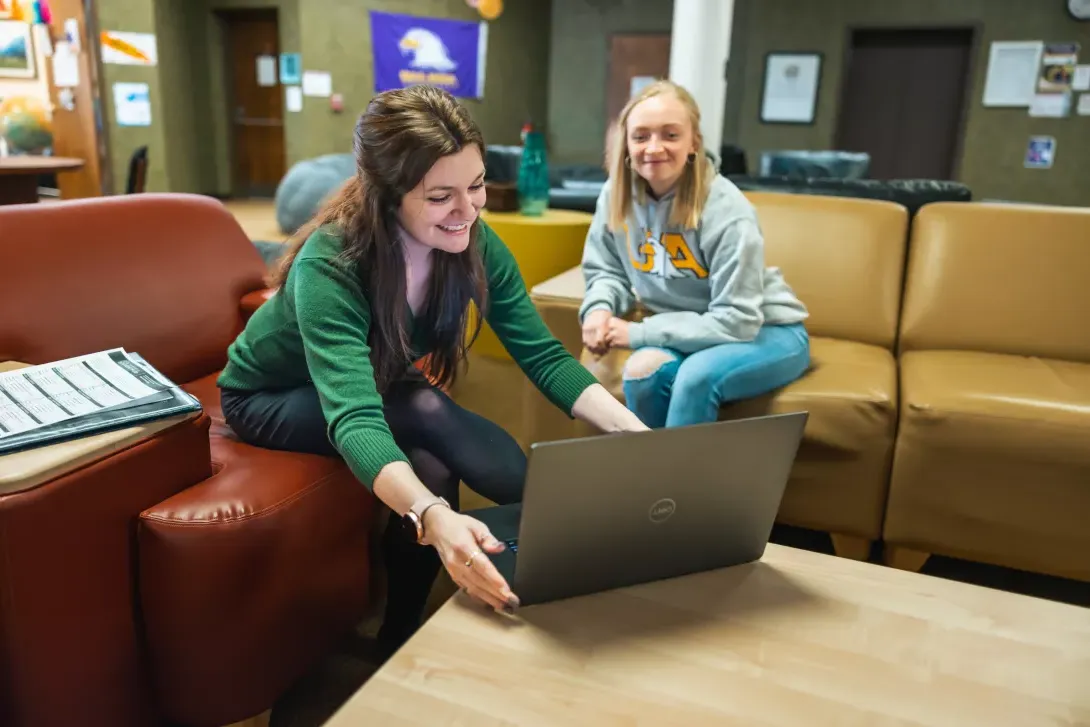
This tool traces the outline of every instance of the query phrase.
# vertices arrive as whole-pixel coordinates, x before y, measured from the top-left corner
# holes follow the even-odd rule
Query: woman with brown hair
[[[389,585],[385,617],[378,641],[385,655],[392,652],[418,628],[430,589],[441,563],[459,586],[488,606],[510,611],[519,601],[486,556],[504,548],[481,522],[457,512],[459,481],[500,505],[520,501],[527,460],[517,443],[499,426],[458,406],[440,388],[453,382],[466,353],[470,302],[476,304],[517,363],[540,390],[562,410],[607,432],[647,428],[599,384],[548,331],[530,300],[511,252],[478,215],[485,201],[482,133],[465,110],[449,93],[432,87],[417,86],[376,95],[360,118],[354,131],[357,173],[295,238],[277,273],[278,292],[256,312],[230,349],[219,383],[225,419],[242,440],[258,446],[343,457],[356,477],[393,511],[382,542]],[[413,364],[426,356],[429,380]]]

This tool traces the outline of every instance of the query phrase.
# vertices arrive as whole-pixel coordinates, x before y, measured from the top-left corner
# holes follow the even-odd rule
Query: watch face
[[[410,512],[401,517],[402,531],[405,537],[412,542],[418,542],[418,534],[416,515]]]

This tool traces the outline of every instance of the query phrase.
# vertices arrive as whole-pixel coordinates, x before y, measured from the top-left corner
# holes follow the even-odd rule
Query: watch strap
[[[419,501],[411,506],[408,514],[413,521],[416,529],[417,539],[418,544],[422,542],[426,534],[426,529],[424,523],[424,518],[428,510],[437,505],[444,506],[450,508],[449,502],[442,497],[434,497]]]

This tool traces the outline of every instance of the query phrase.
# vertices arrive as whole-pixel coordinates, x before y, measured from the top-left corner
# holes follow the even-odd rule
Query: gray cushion
[[[292,234],[305,224],[318,210],[325,199],[357,172],[353,154],[330,154],[299,162],[291,167],[278,186],[275,197],[275,202],[277,221],[283,234]]]

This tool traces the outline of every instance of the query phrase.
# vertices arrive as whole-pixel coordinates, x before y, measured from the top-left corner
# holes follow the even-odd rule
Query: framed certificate
[[[766,123],[813,124],[815,117],[817,98],[821,74],[822,54],[815,52],[771,52],[766,55],[763,90],[759,121]]]

